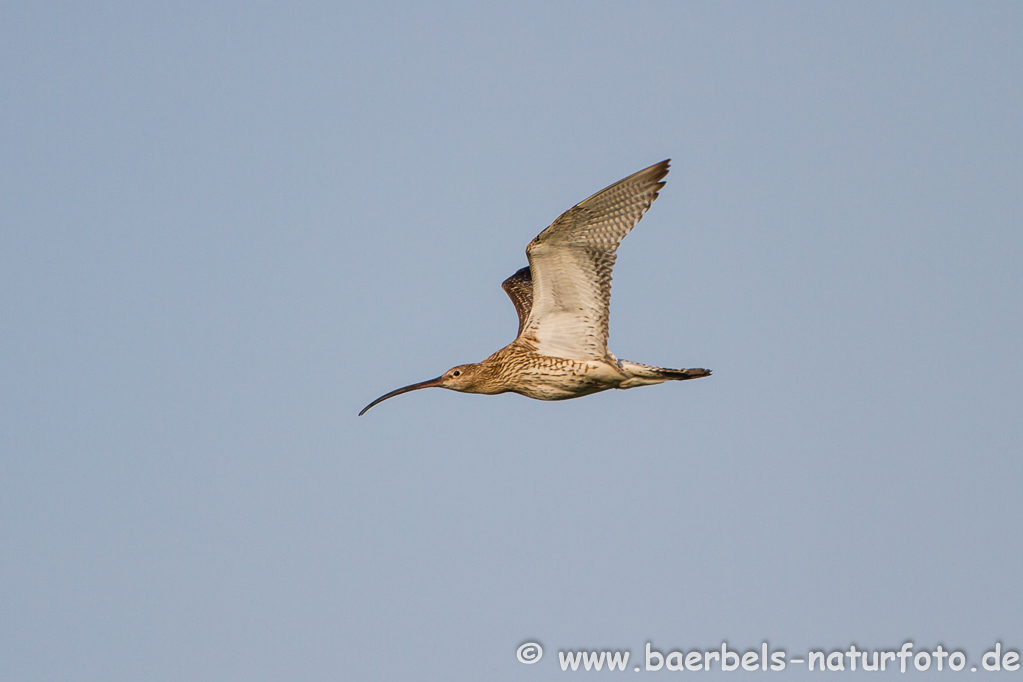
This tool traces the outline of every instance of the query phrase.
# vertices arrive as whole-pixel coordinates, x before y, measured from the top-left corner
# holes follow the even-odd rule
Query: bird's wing
[[[541,354],[578,360],[604,360],[607,356],[608,316],[612,271],[619,243],[639,221],[657,196],[668,170],[669,159],[630,176],[595,194],[564,213],[530,243],[526,250],[531,268],[533,303],[520,335],[534,343]]]
[[[532,282],[530,268],[527,266],[519,270],[502,283],[502,287],[511,300],[517,312],[519,325],[518,334],[522,332],[531,310],[533,298]]]

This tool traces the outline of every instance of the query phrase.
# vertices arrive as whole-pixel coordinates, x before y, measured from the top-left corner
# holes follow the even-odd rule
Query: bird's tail
[[[623,389],[635,387],[662,383],[669,380],[685,380],[709,376],[712,371],[701,368],[679,369],[664,368],[645,365],[624,360],[619,360],[618,365],[629,377],[618,387]]]

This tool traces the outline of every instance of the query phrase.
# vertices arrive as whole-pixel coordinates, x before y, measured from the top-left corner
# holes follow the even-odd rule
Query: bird
[[[526,246],[528,263],[501,284],[518,313],[518,335],[511,343],[480,362],[455,366],[437,378],[396,389],[372,401],[359,413],[360,417],[380,402],[411,391],[433,387],[463,392],[489,395],[513,392],[535,399],[549,401],[577,398],[610,389],[624,389],[709,376],[711,371],[703,368],[683,369],[662,368],[619,359],[607,349],[609,308],[612,272],[620,242],[634,228],[658,196],[670,166],[670,158],[629,176],[594,194],[562,214]]]

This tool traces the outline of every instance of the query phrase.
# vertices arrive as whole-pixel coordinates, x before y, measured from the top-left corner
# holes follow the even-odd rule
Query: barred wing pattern
[[[533,302],[525,323],[520,323],[520,337],[532,342],[540,354],[582,361],[607,359],[608,314],[612,271],[619,243],[636,225],[657,197],[671,160],[666,160],[630,176],[595,194],[564,213],[530,243],[526,250],[531,270]]]
[[[530,268],[527,266],[519,270],[502,283],[502,287],[511,300],[516,310],[519,324],[517,333],[521,335],[532,306],[532,284]]]

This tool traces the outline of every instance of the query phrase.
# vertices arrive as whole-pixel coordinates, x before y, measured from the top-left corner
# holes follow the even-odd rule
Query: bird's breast
[[[521,364],[504,377],[507,389],[538,400],[563,400],[587,395],[616,387],[623,378],[622,374],[606,363],[573,361],[560,358],[547,358],[543,356],[534,356],[530,362]]]

